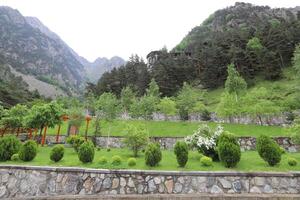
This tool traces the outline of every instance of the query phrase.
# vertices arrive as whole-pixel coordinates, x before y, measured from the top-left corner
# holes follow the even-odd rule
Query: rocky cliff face
[[[98,58],[92,63],[86,63],[85,66],[86,71],[89,81],[93,82],[97,82],[100,77],[101,77],[103,73],[110,71],[114,68],[117,68],[125,64],[126,63],[125,60],[120,57],[116,56],[115,56],[110,59],[104,57],[102,58]]]
[[[68,94],[76,94],[81,87],[84,81],[84,66],[79,62],[74,54],[70,49],[59,37],[44,26],[35,18],[25,18],[16,10],[6,7],[0,7],[0,64],[8,64],[19,73],[32,76],[34,78],[56,87]]]

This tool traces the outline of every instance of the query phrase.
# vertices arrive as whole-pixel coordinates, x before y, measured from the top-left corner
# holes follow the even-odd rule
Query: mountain
[[[282,78],[282,69],[290,65],[293,52],[296,44],[300,43],[300,7],[290,8],[277,8],[273,9],[267,6],[258,6],[247,3],[236,3],[235,5],[217,11],[211,15],[200,25],[193,28],[173,50],[173,52],[190,52],[193,58],[198,61],[197,72],[198,70],[198,79],[203,86],[207,88],[215,88],[223,85],[227,75],[227,65],[233,63],[250,85],[255,83],[254,78],[260,76],[267,80],[274,80]]]
[[[47,97],[54,97],[60,95],[67,95],[78,94],[78,92],[83,86],[85,75],[84,67],[78,59],[79,56],[60,39],[56,34],[52,32],[46,27],[36,18],[22,16],[18,11],[8,7],[0,6],[0,66],[8,65],[11,69],[11,73],[21,77],[26,83],[28,90],[33,91],[37,90],[41,94]]]
[[[90,82],[96,83],[102,75],[103,74],[106,72],[108,72],[115,68],[117,68],[125,64],[126,64],[126,62],[123,58],[116,56],[113,57],[109,59],[104,57],[100,58],[100,57],[95,60],[94,62],[90,63],[87,60],[85,65],[87,76]]]

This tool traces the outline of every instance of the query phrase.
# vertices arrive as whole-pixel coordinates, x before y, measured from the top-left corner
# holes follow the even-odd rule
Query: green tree
[[[247,44],[247,48],[248,48],[255,51],[256,52],[258,52],[262,50],[263,48],[262,44],[261,43],[259,38],[255,37],[253,37],[253,38],[249,40]]]
[[[244,93],[247,88],[247,84],[244,79],[243,79],[235,68],[233,64],[229,64],[227,70],[228,75],[225,84],[225,90],[230,94],[234,94],[236,99],[236,101],[238,101],[238,97],[243,93]]]
[[[141,117],[148,120],[151,119],[153,114],[156,110],[156,106],[157,98],[153,96],[144,95],[139,99],[134,101],[131,107],[130,111],[130,115],[135,118],[137,118]]]
[[[190,113],[195,107],[197,102],[203,100],[203,97],[205,93],[204,91],[198,90],[194,88],[190,85],[186,83],[185,82],[182,88],[179,92],[176,98],[176,103],[181,119],[187,120]]]
[[[134,103],[136,96],[132,89],[130,88],[132,87],[126,86],[128,87],[123,88],[121,92],[121,96],[120,101],[121,101],[122,109],[126,112],[128,112],[129,111],[132,104]]]
[[[297,72],[298,75],[300,75],[300,44],[298,44],[295,48],[293,55],[292,64],[293,62],[293,67]]]
[[[273,101],[268,99],[268,92],[266,88],[262,87],[258,88],[256,88],[250,91],[245,97],[243,101],[243,108],[245,113],[249,114],[254,117],[256,117],[259,121],[261,125],[263,125],[262,118],[264,116],[272,115],[280,113],[281,109],[278,105],[276,105]]]
[[[233,117],[238,116],[240,115],[242,111],[241,106],[241,101],[236,102],[236,96],[228,93],[229,92],[224,92],[221,97],[220,102],[217,107],[216,111],[219,117],[228,117],[231,123],[233,121]]]
[[[120,106],[119,102],[115,95],[111,93],[105,92],[99,97],[96,103],[96,118],[100,119],[104,119],[105,121],[109,123],[108,139],[110,135],[111,125],[111,124],[116,118],[120,112],[121,109]],[[96,119],[96,121],[99,127],[100,120],[98,123]],[[107,145],[108,147],[108,142]]]
[[[145,129],[141,127],[137,127],[130,125],[128,125],[126,129],[126,132],[124,141],[123,141],[126,146],[133,151],[134,158],[138,156],[138,152],[148,144],[148,140],[150,139],[148,137],[148,133]]]
[[[160,100],[160,102],[157,106],[158,111],[162,113],[167,117],[169,116],[173,116],[177,114],[178,111],[176,107],[176,102],[171,99],[172,98],[165,97],[164,98]]]
[[[46,104],[41,104],[33,105],[25,119],[26,121],[27,126],[31,128],[40,128],[40,135],[42,135],[42,131],[46,126],[52,128],[56,125],[61,123],[61,116],[63,112],[62,108],[59,104],[54,101]]]
[[[28,113],[28,109],[27,106],[26,106],[18,104],[17,105],[13,107],[6,112],[2,113],[5,115],[1,118],[1,126],[5,128],[12,128],[14,129],[23,127],[25,124],[25,117]]]
[[[148,96],[152,96],[158,99],[160,98],[160,96],[159,87],[154,79],[151,79],[151,83],[150,81],[148,88],[146,90],[146,95]]]

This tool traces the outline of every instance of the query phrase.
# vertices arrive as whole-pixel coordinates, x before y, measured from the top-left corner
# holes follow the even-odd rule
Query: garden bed
[[[127,163],[128,158],[132,157],[132,152],[125,148],[121,149],[111,149],[108,152],[107,149],[95,150],[95,157],[93,162],[84,164],[79,161],[77,153],[75,152],[73,148],[65,148],[65,154],[63,159],[56,163],[50,160],[50,152],[52,147],[39,147],[37,155],[34,160],[29,162],[17,161],[12,161],[0,162],[0,165],[21,165],[52,166],[79,167],[89,168],[108,169],[130,169],[153,170],[161,170],[184,171],[231,171],[256,172],[269,171],[271,172],[276,171],[280,172],[295,171],[300,171],[300,164],[293,167],[288,165],[287,160],[288,157],[293,157],[300,161],[300,153],[283,153],[281,163],[273,167],[268,166],[268,164],[261,159],[256,151],[252,151],[242,152],[241,160],[235,168],[225,168],[221,162],[214,162],[212,167],[207,167],[201,166],[199,153],[195,151],[189,151],[189,159],[185,168],[179,168],[173,151],[167,150],[162,150],[162,160],[158,166],[154,167],[149,167],[145,165],[144,153],[140,153],[135,166],[129,167]],[[114,155],[119,155],[122,160],[122,164],[118,166],[110,165],[111,159]],[[103,165],[99,164],[99,158],[103,156],[107,157],[108,163]]]

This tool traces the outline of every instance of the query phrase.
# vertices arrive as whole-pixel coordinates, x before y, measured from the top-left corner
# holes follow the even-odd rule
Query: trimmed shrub
[[[122,162],[121,157],[117,155],[116,155],[112,157],[112,161],[111,164],[115,166],[117,166],[121,164]]]
[[[271,138],[267,136],[263,135],[262,135],[257,138],[257,142],[256,147],[259,154],[261,158],[267,162],[270,166],[273,166],[279,163],[280,163],[282,153],[281,153],[279,145]]]
[[[286,150],[282,147],[280,147],[280,150],[281,154],[285,154],[286,152]]]
[[[87,141],[80,145],[80,147],[78,149],[78,156],[80,161],[84,163],[92,162],[93,161],[95,152],[94,145],[91,141]]]
[[[218,149],[219,157],[221,162],[225,164],[223,165],[228,168],[235,167],[240,160],[241,156],[241,153],[240,146],[230,142],[223,142],[219,144],[218,145]]]
[[[112,150],[109,148],[107,148],[107,152],[110,152]]]
[[[86,140],[82,137],[78,135],[71,135],[73,136],[69,136],[66,140],[66,142],[72,146],[77,153],[78,151],[78,150],[81,144],[83,144],[85,141]]]
[[[57,162],[61,160],[63,158],[64,154],[64,146],[62,145],[55,145],[51,150],[50,155],[50,159],[55,162]]]
[[[177,141],[174,148],[174,152],[176,156],[177,162],[180,167],[184,167],[186,164],[188,160],[188,145],[183,141]]]
[[[222,133],[219,137],[217,141],[217,144],[224,143],[231,143],[239,146],[239,144],[237,138],[232,134],[227,131],[226,131]]]
[[[21,142],[19,141],[17,137],[10,135],[6,136],[5,136],[1,138],[0,139],[0,161],[6,161],[11,159],[12,155],[18,153],[19,150],[21,146]]]
[[[13,154],[11,157],[11,161],[18,161],[19,159],[19,154]]]
[[[25,142],[21,147],[19,153],[19,158],[24,161],[30,161],[34,159],[36,157],[37,153],[37,147],[38,147],[36,142],[32,140],[29,140]]]
[[[156,143],[151,143],[146,147],[145,154],[145,164],[152,167],[158,165],[162,158],[162,154],[160,149],[160,145]]]
[[[137,161],[136,160],[135,158],[129,158],[127,162],[128,166],[130,167],[135,166]]]
[[[104,165],[108,163],[108,161],[106,157],[104,156],[103,156],[99,158],[99,163],[100,165]]]
[[[288,160],[288,165],[291,166],[296,166],[298,162],[297,161],[295,158],[289,157]]]
[[[202,166],[204,166],[208,167],[213,165],[213,163],[212,158],[205,156],[204,156],[200,158],[200,162]]]

